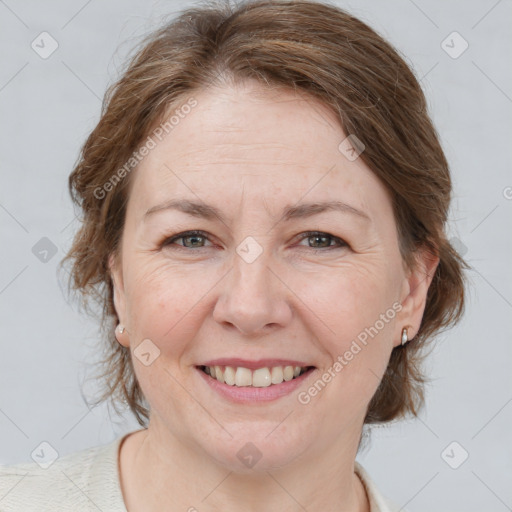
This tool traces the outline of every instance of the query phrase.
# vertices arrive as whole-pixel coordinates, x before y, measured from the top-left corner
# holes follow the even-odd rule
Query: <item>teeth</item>
[[[228,366],[224,367],[218,366],[204,367],[205,374],[206,373],[220,382],[233,386],[244,387],[250,386],[257,387],[265,387],[282,383],[284,381],[289,381],[301,375],[307,369],[299,366],[278,366],[270,368],[266,367],[257,369],[253,371],[243,367],[235,367]]]
[[[294,367],[292,366],[285,366],[283,371],[283,375],[284,381],[289,381],[293,379],[294,373]]]
[[[262,368],[254,371],[252,375],[252,383],[253,387],[267,387],[271,385],[271,376],[269,368]]]
[[[222,370],[219,366],[215,366],[215,374],[218,381],[223,383],[224,382],[224,378]]]
[[[284,381],[283,376],[283,368],[279,366],[277,367],[273,367],[271,371],[271,380],[272,384],[279,384]]]
[[[235,378],[235,385],[240,387],[245,386],[252,386],[252,374],[251,370],[242,367],[238,367],[236,371]]]
[[[224,373],[224,377],[225,383],[232,386],[235,385],[235,371],[231,366],[230,368],[229,366],[225,368]]]

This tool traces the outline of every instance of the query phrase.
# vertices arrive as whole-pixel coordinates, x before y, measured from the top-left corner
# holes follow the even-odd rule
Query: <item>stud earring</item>
[[[401,341],[401,345],[404,346],[408,341],[408,327],[404,327],[402,331]]]
[[[125,327],[123,325],[119,324],[117,327],[118,332],[121,334],[125,331]]]

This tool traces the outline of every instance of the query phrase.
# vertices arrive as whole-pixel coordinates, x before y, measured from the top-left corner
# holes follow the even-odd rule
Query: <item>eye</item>
[[[200,249],[205,248],[204,242],[209,240],[207,233],[200,230],[192,230],[175,235],[165,240],[162,245],[165,246],[175,245],[180,249]],[[349,245],[338,237],[324,232],[309,231],[301,234],[300,241],[304,240],[313,239],[313,244],[317,244],[321,247],[314,247],[310,245],[307,248],[317,251],[347,247]],[[179,240],[183,240],[184,244],[175,244]],[[331,245],[331,242],[335,242],[336,245]]]
[[[184,245],[178,244],[178,248],[204,248],[204,245],[200,245],[202,240],[209,240],[205,232],[198,230],[192,230],[194,231],[189,231],[178,234],[172,237],[167,239],[163,242],[163,246],[167,246],[173,244],[178,240],[191,240],[190,244],[185,243]]]
[[[338,248],[346,247],[349,245],[338,237],[324,232],[306,232],[301,235],[300,241],[305,240],[312,239],[314,244],[320,245],[320,247],[313,247],[309,244],[308,248],[315,250],[335,249]],[[333,246],[329,244],[334,241],[338,245]]]

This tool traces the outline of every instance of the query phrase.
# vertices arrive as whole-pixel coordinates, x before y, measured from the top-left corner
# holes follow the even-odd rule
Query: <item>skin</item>
[[[150,426],[127,437],[120,450],[121,485],[128,510],[209,511],[304,510],[369,511],[368,497],[353,468],[366,409],[379,384],[394,346],[400,345],[402,328],[410,324],[409,339],[413,339],[421,324],[428,288],[439,259],[421,252],[414,272],[405,269],[399,252],[396,227],[389,193],[360,157],[351,162],[337,148],[347,136],[332,113],[318,101],[282,89],[266,90],[252,81],[236,86],[214,87],[193,95],[199,104],[147,155],[133,174],[119,259],[111,257],[116,312],[127,331],[117,335],[119,342],[133,351],[143,339],[150,339],[161,353],[148,367],[133,357],[136,376],[151,407]],[[218,357],[265,358],[291,358],[309,362],[317,368],[297,392],[268,403],[234,404],[210,389],[194,366]],[[364,328],[371,326],[398,301],[403,307],[307,406],[298,402],[297,393],[308,389],[346,351]],[[309,218],[278,222],[284,205],[339,199],[367,213],[370,221],[332,210]],[[213,204],[226,216],[226,223],[194,217],[175,210],[164,210],[144,218],[147,209],[177,197]],[[264,252],[253,262],[248,264],[235,250],[248,235],[257,240]],[[252,469],[245,467],[236,454],[247,442],[252,442],[263,455]],[[177,240],[168,246],[163,243],[173,235],[192,229],[205,230],[208,238]],[[319,231],[341,238],[348,245],[339,247],[334,239],[299,238],[306,231]]]

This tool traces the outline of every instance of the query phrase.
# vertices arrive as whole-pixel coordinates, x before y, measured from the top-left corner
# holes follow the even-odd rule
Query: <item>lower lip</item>
[[[290,394],[298,388],[312,373],[315,369],[311,368],[298,377],[288,381],[283,381],[282,383],[265,387],[255,387],[249,386],[243,387],[233,386],[220,382],[216,379],[214,379],[199,368],[195,368],[210,387],[212,389],[224,397],[234,402],[239,403],[267,402],[281,398]]]

